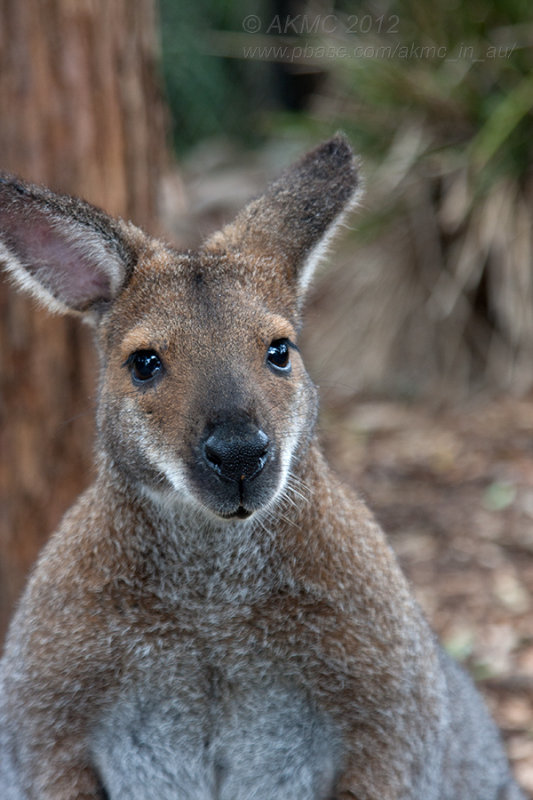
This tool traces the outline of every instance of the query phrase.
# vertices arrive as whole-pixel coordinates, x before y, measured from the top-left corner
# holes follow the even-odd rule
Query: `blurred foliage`
[[[213,46],[211,35],[213,31],[241,30],[242,21],[254,5],[241,0],[198,0],[186,6],[178,0],[159,0],[163,77],[169,106],[171,111],[173,141],[177,152],[182,152],[204,138],[224,134],[238,138],[251,145],[256,139],[250,117],[251,110],[250,97],[254,97],[256,103],[261,103],[265,91],[261,79],[261,69],[256,69],[256,65],[217,53]]]
[[[498,154],[498,160],[491,167],[495,172],[520,173],[530,164],[533,48],[533,27],[529,0],[475,0],[466,4],[456,1],[435,0],[430,4],[406,0],[393,0],[327,3],[275,3],[220,0],[199,0],[185,9],[178,0],[160,0],[161,34],[165,85],[174,120],[176,144],[180,150],[210,135],[224,133],[252,141],[287,125],[308,126],[324,135],[339,125],[347,130],[362,153],[379,157],[387,151],[399,126],[407,119],[422,120],[433,135],[427,145],[460,147],[467,141],[477,166],[484,166]],[[289,116],[272,114],[279,105],[275,64],[284,67],[286,82],[295,72],[319,74],[339,101],[323,119],[313,103],[292,121]],[[262,25],[258,35],[246,33],[245,19],[255,14]],[[270,56],[261,51],[264,42],[272,44]],[[309,44],[307,57],[296,51]],[[320,55],[320,47],[331,48],[328,55]],[[258,116],[265,106],[268,118]],[[343,57],[333,55],[344,47]],[[278,13],[278,7],[292,10]],[[277,50],[275,44],[289,45]]]
[[[404,277],[419,289],[417,306],[400,312],[417,320],[418,335],[426,336],[433,355],[433,369],[447,381],[526,391],[533,385],[533,241],[531,219],[533,200],[533,147],[532,124],[533,96],[533,25],[530,5],[524,0],[461,3],[436,0],[427,5],[408,0],[387,2],[362,4],[358,10],[359,21],[366,15],[375,22],[368,33],[340,37],[352,51],[358,46],[368,57],[338,59],[327,77],[322,106],[326,122],[345,129],[363,153],[373,161],[369,177],[377,183],[370,201],[374,212],[365,219],[370,239],[400,230],[406,234],[394,260],[412,262]],[[376,20],[395,21],[394,32],[377,32]],[[352,5],[345,5],[346,20],[354,21]],[[398,337],[404,332],[398,320]]]
[[[339,60],[335,67],[338,96],[347,101],[338,114],[338,124],[344,124],[365,151],[382,155],[391,144],[399,127],[412,119],[427,133],[424,151],[428,153],[433,148],[450,147],[450,156],[467,157],[472,168],[481,178],[481,172],[487,170],[486,178],[493,179],[502,174],[522,175],[532,162],[531,112],[533,104],[533,28],[530,4],[525,0],[495,1],[480,0],[466,4],[439,0],[424,4],[406,0],[397,0],[380,5],[369,3],[365,11],[375,19],[398,19],[397,32],[382,35],[360,34],[358,42],[349,42],[352,48],[359,44],[378,56]],[[366,14],[360,7],[359,14],[361,20]],[[353,16],[347,7],[346,17]]]

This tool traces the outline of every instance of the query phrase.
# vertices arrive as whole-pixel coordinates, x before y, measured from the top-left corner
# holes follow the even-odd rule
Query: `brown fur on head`
[[[313,428],[316,406],[315,391],[305,372],[296,344],[302,298],[328,241],[357,196],[358,174],[352,151],[342,136],[337,136],[302,158],[241,212],[234,222],[209,239],[197,253],[180,253],[80,201],[4,178],[0,182],[0,227],[3,232],[0,254],[17,281],[54,309],[79,311],[96,325],[102,368],[98,423],[102,453],[135,486],[190,502],[220,517],[244,517],[272,505],[286,485],[296,453],[301,458]]]

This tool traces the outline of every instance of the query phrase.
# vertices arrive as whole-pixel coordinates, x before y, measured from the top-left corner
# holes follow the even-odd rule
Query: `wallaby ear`
[[[317,264],[324,255],[329,241],[347,213],[356,204],[360,191],[360,181],[357,162],[345,136],[338,134],[306,155],[271,184],[265,193],[245,207],[232,224],[228,225],[208,241],[206,247],[229,249],[254,258],[275,260],[277,268],[282,269],[295,288],[299,298],[303,297]]]
[[[56,194],[47,189],[27,184],[11,176],[0,174],[0,259],[17,284],[54,311],[92,312],[112,300],[126,283],[132,271],[135,260],[135,253],[125,234],[125,225],[85,202],[69,196]]]

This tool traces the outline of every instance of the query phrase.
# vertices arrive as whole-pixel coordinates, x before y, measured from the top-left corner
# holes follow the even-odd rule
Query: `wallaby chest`
[[[178,651],[159,665],[164,675],[154,668],[148,680],[138,679],[103,715],[92,736],[93,759],[107,791],[114,797],[145,798],[145,786],[150,785],[154,797],[189,800],[239,800],[252,797],[303,800],[329,798],[339,769],[339,743],[331,723],[313,705],[303,688],[286,679],[282,664],[250,663],[240,668],[238,676],[199,662],[198,656]]]
[[[333,722],[317,704],[298,668],[298,647],[293,640],[305,635],[289,590],[274,583],[270,561],[261,556],[257,575],[234,601],[234,574],[219,552],[217,569],[207,559],[193,570],[191,565],[175,566],[175,581],[162,580],[159,613],[152,595],[151,610],[132,610],[137,619],[137,641],[134,649],[123,655],[127,665],[118,691],[99,716],[91,737],[92,757],[110,796],[142,798],[148,781],[155,797],[189,800],[238,800],[253,797],[299,800],[330,798],[341,763],[341,739]]]

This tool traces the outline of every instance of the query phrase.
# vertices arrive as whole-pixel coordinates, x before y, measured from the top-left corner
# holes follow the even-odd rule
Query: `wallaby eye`
[[[133,383],[138,384],[143,384],[153,380],[158,375],[163,371],[163,366],[161,360],[155,351],[149,350],[140,350],[131,354],[126,362],[130,369]]]
[[[269,365],[277,371],[284,372],[288,372],[291,366],[290,359],[290,354],[289,350],[290,344],[288,339],[279,339],[272,342],[268,349],[267,356],[267,361]]]

